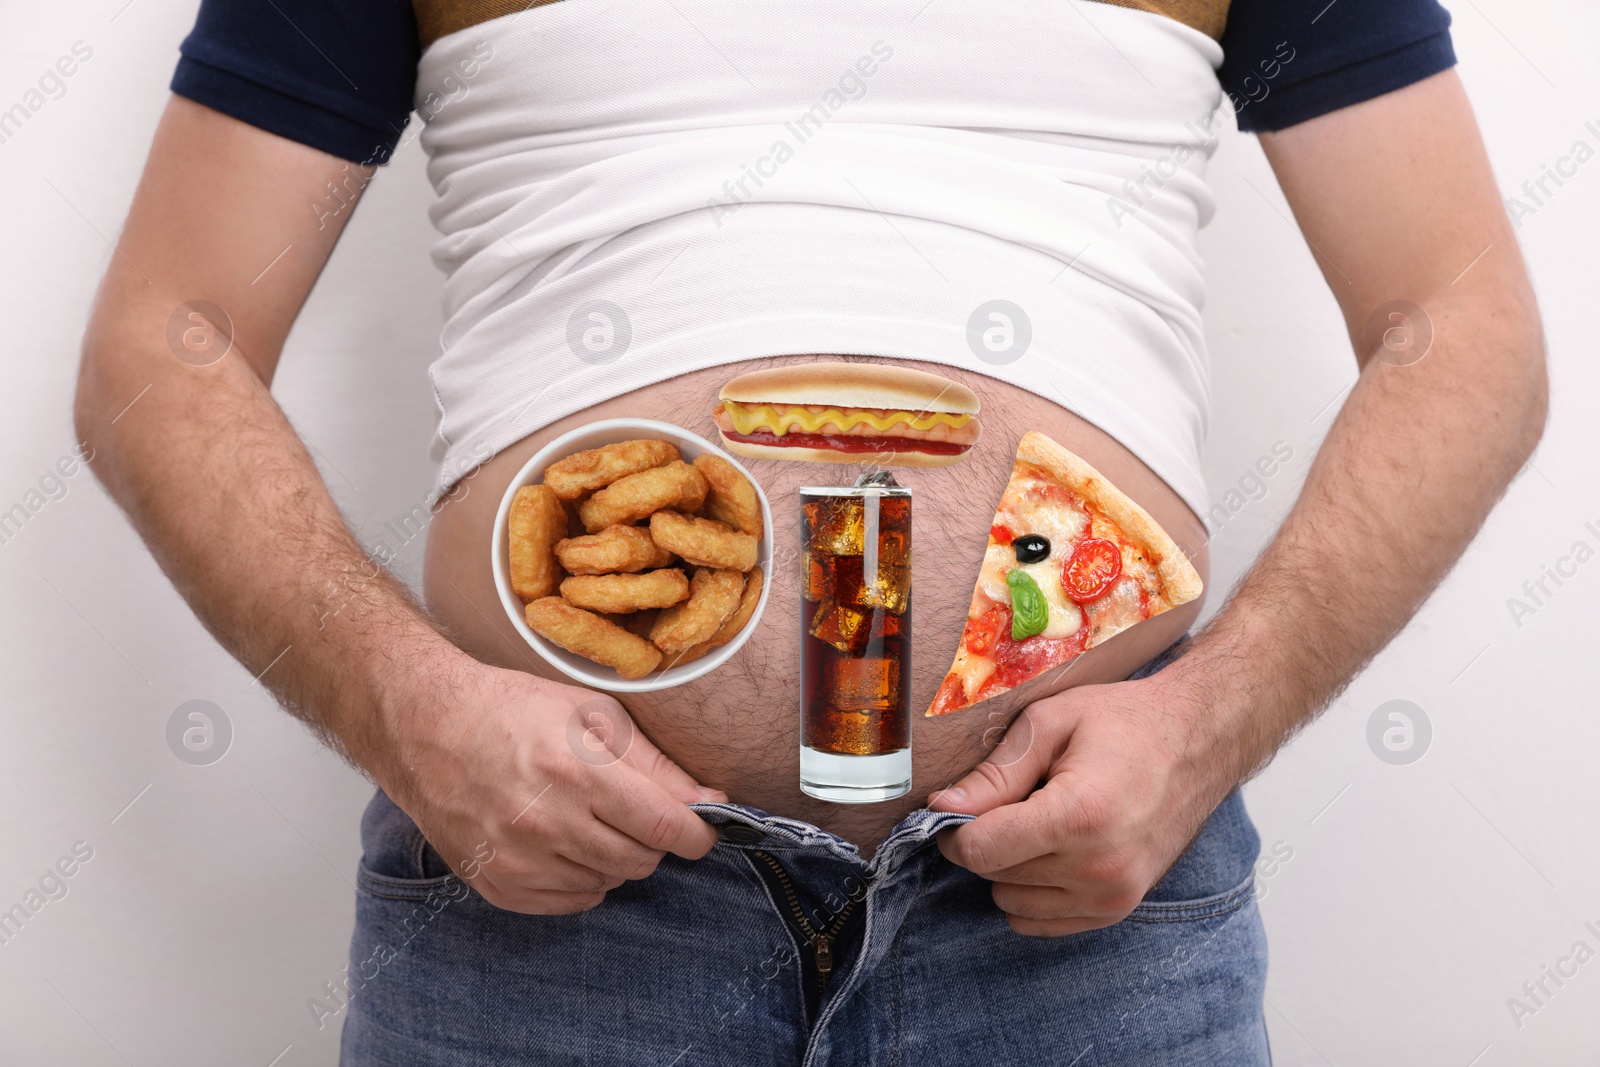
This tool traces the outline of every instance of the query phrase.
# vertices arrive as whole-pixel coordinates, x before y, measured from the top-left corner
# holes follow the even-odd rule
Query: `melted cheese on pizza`
[[[1045,476],[1040,469],[1024,462],[1020,455],[997,510],[969,607],[969,624],[947,676],[927,714],[942,716],[1019,685],[1103,642],[1120,632],[1171,607],[1161,572],[1116,523],[1074,490]],[[996,618],[984,618],[997,608],[1011,606],[1011,589],[1005,579],[1011,570],[1020,570],[1032,577],[1048,608],[1045,628],[1035,638],[1013,643],[1005,630],[998,637],[996,652],[1005,668],[992,655],[974,654],[965,644],[970,638],[982,647],[995,637]],[[1071,575],[1085,592],[1102,590],[1097,597],[1080,603],[1072,598],[1063,584],[1064,567],[1090,538],[1108,542],[1119,549],[1121,574],[1104,589],[1106,563],[1105,546],[1088,549]],[[1017,543],[1032,534],[1049,541],[1049,553],[1043,560],[1019,564]],[[1028,558],[1043,547],[1029,544],[1020,550]]]
[[[991,542],[986,551],[985,558],[977,580],[973,602],[969,610],[969,618],[976,618],[996,605],[1008,605],[1012,602],[1005,575],[1012,570],[1020,570],[1032,577],[1044,595],[1048,609],[1048,622],[1041,636],[1054,639],[1072,636],[1082,624],[1082,615],[1077,604],[1067,597],[1061,583],[1061,560],[1054,553],[1047,559],[1029,564],[1018,564],[1012,547]]]
[[[1092,648],[1149,616],[1149,610],[1138,583],[1131,578],[1124,577],[1102,596],[1084,605],[1090,628],[1087,645]]]
[[[1038,534],[1047,538],[1053,546],[1066,546],[1089,536],[1090,517],[1084,507],[1053,498],[1064,496],[1064,490],[1040,479],[1020,475],[1013,478],[998,506],[995,522],[1005,525],[1017,535]]]

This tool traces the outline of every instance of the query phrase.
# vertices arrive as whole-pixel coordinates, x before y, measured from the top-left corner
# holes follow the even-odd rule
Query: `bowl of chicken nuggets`
[[[762,488],[741,464],[696,434],[656,419],[612,419],[589,424],[551,441],[528,461],[509,486],[498,512],[492,544],[494,574],[501,601],[516,628],[541,657],[577,682],[609,692],[642,692],[670,688],[709,673],[732,656],[754,630],[766,605],[772,560],[771,511]]]

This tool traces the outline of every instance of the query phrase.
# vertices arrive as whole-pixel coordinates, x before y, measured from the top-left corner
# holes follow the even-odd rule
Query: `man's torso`
[[[798,561],[799,486],[850,483],[857,467],[768,460],[744,461],[770,498],[778,573],[771,576],[770,600],[756,631],[733,658],[706,676],[675,689],[618,696],[638,725],[662,751],[703,784],[726,791],[733,801],[818,825],[864,846],[871,846],[931,792],[960,778],[995,747],[1012,718],[1029,702],[1075,686],[1120,680],[1168,646],[1193,623],[1203,601],[1195,601],[1131,628],[1062,669],[957,715],[923,719],[960,638],[994,507],[1009,477],[1017,441],[1030,428],[1044,432],[1083,457],[1149,512],[1189,554],[1203,581],[1208,573],[1204,527],[1173,491],[1107,434],[1050,401],[986,376],[927,366],[974,388],[982,401],[983,437],[965,461],[942,469],[898,469],[895,475],[914,490],[913,595],[916,611],[912,674],[914,780],[911,793],[895,801],[858,807],[829,804],[805,796],[798,789],[799,719],[799,594],[797,561],[784,574],[782,560]],[[776,358],[697,372],[634,391],[553,423],[496,454],[443,503],[429,528],[424,583],[428,604],[469,652],[491,663],[562,679],[521,641],[500,606],[490,572],[491,523],[507,486],[526,460],[545,443],[584,422],[615,417],[659,418],[717,440],[710,413],[722,382],[741,372],[782,361]]]

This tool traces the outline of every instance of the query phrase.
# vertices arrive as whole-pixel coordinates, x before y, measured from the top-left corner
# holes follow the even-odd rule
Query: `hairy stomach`
[[[912,364],[968,384],[981,398],[982,437],[964,459],[950,468],[896,468],[896,478],[914,489],[912,708],[914,773],[912,793],[895,801],[853,807],[816,801],[799,792],[799,564],[784,569],[780,561],[798,560],[799,486],[853,483],[857,465],[742,459],[765,489],[772,508],[777,567],[764,616],[746,644],[722,667],[683,687],[618,697],[654,744],[703,784],[726,791],[734,801],[816,824],[871,850],[906,813],[926,804],[928,794],[961,778],[993,749],[1016,714],[1030,702],[1075,686],[1121,680],[1190,627],[1204,598],[1137,625],[1060,670],[958,714],[931,719],[921,717],[950,666],[984,557],[990,520],[1009,476],[1017,441],[1030,428],[1047,434],[1084,458],[1145,508],[1187,552],[1204,581],[1208,576],[1204,526],[1173,491],[1109,435],[1050,401],[998,380],[938,365]],[[740,372],[798,360],[777,357],[695,372],[625,394],[546,427],[497,453],[441,505],[429,528],[423,584],[429,606],[468,652],[489,663],[570,681],[543,663],[510,626],[495,591],[488,548],[494,516],[510,480],[533,453],[560,434],[600,418],[634,417],[666,420],[716,442],[719,428],[711,415],[722,383]]]

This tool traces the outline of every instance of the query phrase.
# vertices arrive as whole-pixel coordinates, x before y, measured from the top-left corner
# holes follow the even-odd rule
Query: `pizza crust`
[[[1115,527],[1124,552],[1137,552],[1153,571],[1160,588],[1149,588],[1151,580],[1148,570],[1129,577],[1140,589],[1138,616],[1118,622],[1116,618],[1091,619],[1087,605],[1078,605],[1092,630],[1066,659],[1042,666],[1016,683],[981,696],[993,671],[994,659],[968,652],[966,630],[958,642],[956,656],[924,716],[941,715],[963,710],[1042,676],[1139,622],[1196,599],[1204,585],[1184,552],[1144,509],[1120,491],[1092,466],[1042,433],[1030,431],[1020,441],[1002,505],[1021,476],[1028,481],[1048,481],[1073,494]],[[968,675],[971,667],[982,662],[991,664],[974,690]],[[1045,514],[1060,505],[1046,500],[1033,514]],[[983,589],[984,572],[980,570],[978,589]],[[997,599],[985,590],[985,600]],[[1104,594],[1092,603],[1104,603]]]
[[[1030,430],[1020,441],[1016,459],[1040,469],[1067,488],[1081,496],[1119,527],[1127,538],[1137,543],[1158,574],[1162,585],[1161,594],[1168,607],[1175,607],[1196,599],[1203,590],[1203,583],[1188,558],[1156,521],[1141,507],[1117,488],[1090,464],[1042,433]]]

